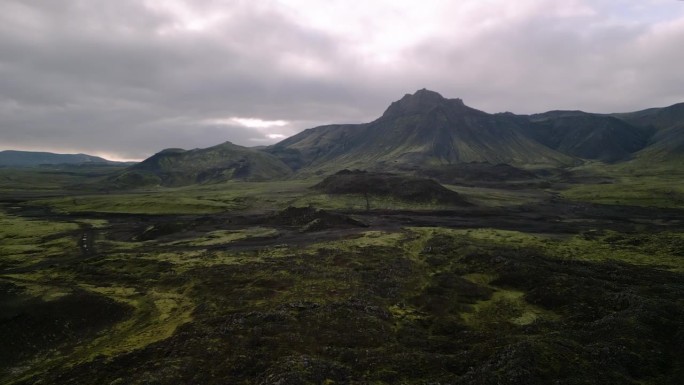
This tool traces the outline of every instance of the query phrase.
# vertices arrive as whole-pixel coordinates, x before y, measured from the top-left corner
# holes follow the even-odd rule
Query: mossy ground
[[[188,240],[175,241],[170,243],[171,245],[175,245],[208,246],[223,245],[240,240],[255,238],[274,238],[279,235],[278,231],[275,229],[263,227],[251,227],[246,229],[234,230],[220,230],[208,232],[205,235]]]
[[[609,183],[587,184],[576,184],[561,192],[562,196],[572,200],[578,200],[604,204],[670,208],[684,208],[684,170],[678,165],[667,164],[663,165],[650,165],[646,167],[638,164],[627,163],[615,165],[595,165],[585,166],[577,170],[577,172],[601,175],[613,181]]]
[[[676,220],[656,226],[657,219],[612,228],[609,220],[573,227],[569,220],[564,233],[551,232],[543,223],[530,232],[481,227],[417,227],[379,218],[376,227],[301,233],[296,226],[270,223],[262,213],[295,203],[345,210],[357,197],[328,199],[308,190],[311,180],[262,183],[237,183],[132,193],[32,198],[6,204],[2,213],[0,283],[0,333],[12,347],[0,349],[6,358],[0,365],[0,382],[10,384],[173,384],[182,383],[221,384],[428,384],[433,383],[470,384],[680,384],[684,374],[684,236]],[[543,201],[547,193],[454,187],[471,195],[468,200],[509,215],[508,208]],[[401,206],[384,206],[383,216],[397,208],[421,211],[434,209],[403,202]],[[82,232],[92,233],[92,251],[79,250]],[[494,213],[480,223],[494,223]],[[470,213],[446,212],[446,217]],[[31,211],[45,206],[52,211]],[[526,223],[538,221],[533,215]]]
[[[79,224],[72,222],[66,222],[30,219],[26,219],[0,212],[0,256],[1,254],[0,267],[4,268],[17,267],[38,262],[46,258],[62,256],[79,252],[76,240],[78,236]]]

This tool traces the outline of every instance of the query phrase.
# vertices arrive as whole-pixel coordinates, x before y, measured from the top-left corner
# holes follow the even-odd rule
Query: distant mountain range
[[[43,165],[74,164],[113,164],[118,163],[100,157],[83,154],[59,154],[47,152],[37,152],[23,151],[7,150],[5,151],[0,151],[0,166],[15,167],[33,167]]]
[[[305,130],[272,146],[257,148],[247,148],[227,142],[210,148],[189,150],[173,149],[164,150],[112,177],[109,181],[120,187],[147,185],[179,186],[200,183],[212,183],[230,180],[268,180],[307,175],[329,175],[344,169],[361,169],[375,171],[419,171],[432,170],[434,175],[450,175],[460,170],[456,165],[473,163],[505,164],[521,168],[553,168],[577,165],[587,161],[600,161],[608,163],[631,161],[646,163],[661,162],[679,162],[684,160],[684,103],[662,108],[654,108],[630,113],[600,114],[577,111],[554,111],[529,115],[519,115],[508,112],[491,114],[469,107],[460,99],[447,99],[435,92],[422,89],[391,104],[379,118],[369,123],[327,125]],[[73,155],[72,161],[106,161],[101,158]],[[36,157],[34,163],[47,162]]]

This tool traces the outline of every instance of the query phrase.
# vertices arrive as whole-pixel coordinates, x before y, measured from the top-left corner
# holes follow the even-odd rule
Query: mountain
[[[655,108],[624,114],[598,114],[579,111],[553,111],[530,115],[517,115],[510,112],[491,114],[466,106],[461,99],[447,99],[435,92],[423,89],[390,104],[381,117],[369,123],[333,125],[311,128],[269,147],[265,151],[276,156],[297,172],[327,174],[344,169],[393,170],[421,170],[467,163],[507,164],[518,167],[559,167],[578,164],[586,160],[614,163],[640,158],[656,161],[684,158],[684,103],[664,108]]]
[[[635,126],[625,121],[612,116],[588,113],[580,111],[552,111],[547,113],[530,115],[530,136],[550,148],[565,154],[585,159],[600,160],[606,162],[613,162],[630,159],[634,153],[645,148],[651,135],[650,131]]]
[[[680,127],[684,125],[684,103],[678,103],[668,107],[658,108],[654,108],[628,113],[612,114],[612,115],[633,125],[658,131],[678,126]]]
[[[287,138],[275,145],[265,148],[264,151],[274,155],[280,159],[294,170],[298,170],[311,165],[314,161],[318,164],[323,164],[328,161],[336,161],[336,158],[343,156],[356,145],[355,141],[362,136],[364,129],[369,125],[365,124],[349,124],[347,125],[332,125],[322,126],[306,130],[291,137]]]
[[[684,103],[679,103],[668,107],[648,109],[630,113],[614,114],[614,116],[641,128],[653,133],[649,140],[649,145],[637,154],[637,158],[641,161],[654,162],[679,161],[684,160]]]
[[[681,165],[684,160],[684,121],[680,124],[658,130],[651,139],[651,144],[643,150],[637,153],[637,159],[641,161],[652,162],[676,162]]]
[[[32,167],[49,164],[53,165],[60,164],[69,164],[98,163],[103,164],[116,163],[100,157],[83,154],[59,154],[47,152],[37,152],[23,151],[7,150],[5,151],[0,151],[0,166],[19,167]]]
[[[517,115],[509,112],[491,114],[468,106],[460,99],[448,99],[435,92],[422,89],[390,104],[379,118],[369,123],[326,125],[305,130],[272,146],[248,149],[228,142],[209,148],[192,150],[166,149],[110,179],[115,186],[128,187],[147,185],[179,186],[198,183],[212,183],[230,180],[265,180],[287,177],[293,173],[301,175],[328,175],[346,169],[361,169],[373,171],[419,171],[419,175],[432,175],[446,181],[476,181],[480,179],[528,181],[536,178],[522,169],[572,166],[588,160],[612,163],[630,160],[640,160],[664,162],[684,158],[684,103],[664,108],[656,108],[624,114],[597,114],[578,111],[553,111],[530,115]]]
[[[380,169],[410,169],[467,162],[507,163],[517,165],[571,165],[579,161],[571,155],[564,154],[540,143],[528,135],[529,123],[527,118],[508,113],[502,114],[489,114],[467,106],[459,99],[447,99],[435,92],[423,89],[412,95],[407,93],[402,99],[391,104],[379,119],[365,124],[324,126],[306,130],[266,149],[270,153],[278,156],[295,169],[301,168],[318,172],[329,172],[347,168]]]
[[[121,173],[110,179],[110,182],[119,187],[133,187],[147,185],[180,186],[201,183],[213,183],[231,180],[245,180],[250,181],[276,179],[288,176],[292,173],[291,169],[276,157],[265,152],[236,145],[228,142],[219,145],[204,149],[185,150],[181,149],[166,149],[135,165],[128,168]]]
[[[654,136],[652,144],[642,151],[637,154],[638,158],[652,162],[655,161],[684,161],[684,125],[681,125],[662,130]]]

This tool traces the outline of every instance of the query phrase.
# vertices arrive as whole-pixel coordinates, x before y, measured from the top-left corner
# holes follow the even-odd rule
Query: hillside
[[[641,129],[615,117],[576,111],[555,111],[530,116],[530,132],[532,137],[548,147],[568,155],[575,156],[580,158],[613,162],[629,159],[636,152],[646,147],[651,133],[647,130]]]
[[[61,154],[46,152],[18,151],[11,150],[0,151],[0,166],[17,167],[31,167],[49,164],[53,165],[58,164],[72,164],[95,163],[100,163],[104,164],[111,163],[115,163],[100,157],[83,154]]]
[[[637,160],[649,162],[676,162],[680,164],[684,159],[684,123],[660,130],[653,136],[651,140],[652,144],[637,154]]]
[[[351,124],[347,125],[332,125],[322,126],[305,130],[300,133],[286,139],[273,146],[266,148],[265,151],[274,155],[284,162],[294,170],[309,166],[314,163],[319,164],[345,156],[355,145],[355,141],[361,138],[368,125],[364,124],[355,125]]]
[[[287,153],[288,162],[304,169],[329,172],[345,168],[378,169],[409,169],[466,162],[508,163],[518,165],[571,165],[578,161],[572,157],[554,150],[526,135],[528,123],[525,118],[512,114],[490,114],[468,107],[459,99],[447,99],[435,92],[423,89],[412,95],[407,94],[402,99],[391,104],[380,118],[368,124],[325,126],[306,130],[265,150],[280,157]]]
[[[133,187],[143,185],[179,186],[202,183],[214,183],[232,180],[245,180],[250,181],[276,179],[288,176],[291,172],[290,168],[275,157],[264,152],[236,145],[228,142],[216,146],[204,149],[185,150],[179,149],[166,149],[131,167],[110,180],[119,187]]]
[[[667,107],[661,108],[653,108],[630,113],[618,114],[613,115],[646,131],[652,133],[648,142],[648,146],[636,154],[637,161],[641,163],[647,163],[656,162],[661,163],[666,162],[681,162],[684,158],[684,102]]]
[[[470,205],[457,193],[448,189],[437,182],[429,179],[397,174],[343,170],[333,175],[329,176],[311,188],[332,195],[343,195],[348,194],[389,198],[413,202],[432,203],[465,206]]]
[[[329,174],[346,168],[388,171],[409,171],[430,169],[467,163],[506,164],[522,168],[561,167],[576,165],[588,160],[615,163],[632,160],[636,158],[662,162],[680,158],[684,147],[684,103],[664,108],[654,108],[625,114],[599,114],[580,111],[553,111],[529,115],[517,115],[510,112],[491,114],[469,107],[460,99],[448,99],[435,92],[423,89],[393,102],[379,118],[369,123],[329,125],[308,129],[263,150],[279,158],[294,170],[306,174]]]
[[[681,126],[684,122],[684,103],[679,103],[667,107],[659,108],[651,108],[639,111],[627,113],[614,114],[612,115],[623,120],[633,125],[640,127],[648,128],[656,130],[661,130],[676,126]]]
[[[514,182],[534,180],[538,177],[534,173],[506,164],[499,164],[479,163],[475,162],[473,163],[461,163],[453,165],[420,170],[420,174],[428,177],[433,178],[441,183],[448,184],[479,183]]]

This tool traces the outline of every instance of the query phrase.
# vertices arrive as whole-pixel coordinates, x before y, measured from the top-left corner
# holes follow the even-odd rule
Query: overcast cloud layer
[[[516,0],[421,0],[326,1],[308,0],[209,0],[205,1],[159,0],[71,0],[49,1],[3,0],[0,4],[0,149],[46,150],[56,152],[82,152],[120,159],[142,159],[166,147],[206,147],[227,141],[249,146],[270,144],[306,128],[322,124],[364,122],[377,118],[391,102],[424,86],[451,98],[460,97],[470,106],[490,112],[534,113],[554,109],[579,109],[596,112],[623,112],[684,102],[684,1],[668,0]]]

